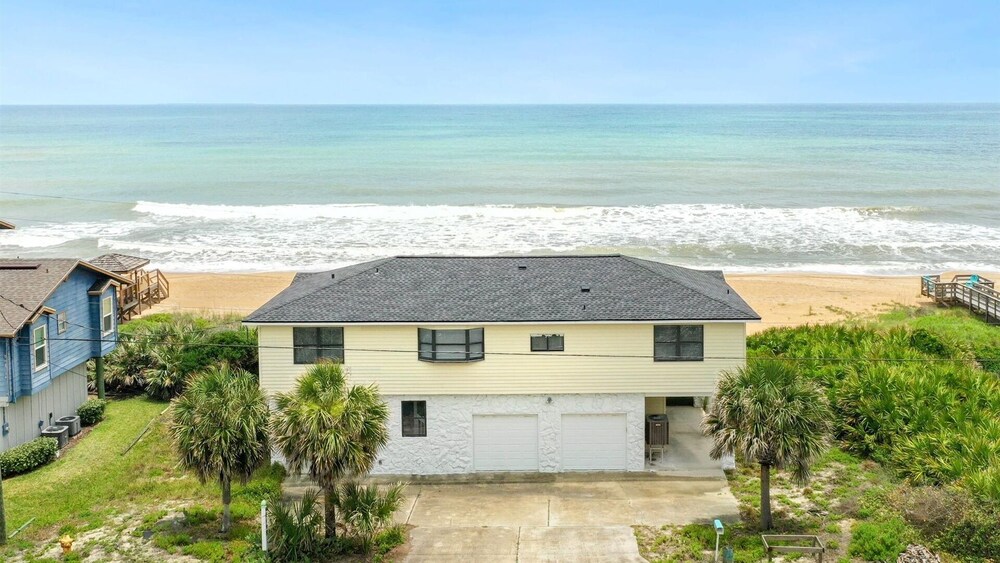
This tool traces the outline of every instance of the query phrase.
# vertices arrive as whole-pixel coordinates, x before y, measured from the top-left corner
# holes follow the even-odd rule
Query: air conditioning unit
[[[63,448],[68,441],[68,434],[69,428],[65,426],[48,426],[43,428],[41,432],[42,437],[48,437],[57,439],[59,449]]]
[[[669,444],[669,421],[666,414],[654,414],[647,416],[647,421],[645,435],[646,443],[651,446],[661,446]]]
[[[75,436],[81,432],[81,424],[79,416],[74,415],[72,416],[65,416],[56,420],[56,426],[65,426],[69,428],[69,432],[68,433],[70,437]]]

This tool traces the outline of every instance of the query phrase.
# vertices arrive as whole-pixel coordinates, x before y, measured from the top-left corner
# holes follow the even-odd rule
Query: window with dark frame
[[[293,327],[294,364],[314,364],[322,360],[343,362],[344,358],[343,327]]]
[[[564,351],[564,335],[560,334],[536,334],[530,336],[531,352],[558,351]]]
[[[402,437],[426,437],[427,433],[426,419],[427,415],[426,410],[426,401],[401,401],[402,423]]]
[[[656,325],[654,329],[654,361],[704,361],[704,338],[702,325]]]
[[[484,360],[484,328],[437,330],[418,328],[418,359],[423,361],[440,362],[467,362]]]

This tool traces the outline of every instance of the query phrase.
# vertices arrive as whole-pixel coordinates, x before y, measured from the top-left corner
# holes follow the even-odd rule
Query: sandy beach
[[[729,274],[726,279],[762,317],[762,321],[748,326],[752,333],[774,326],[825,323],[884,312],[900,305],[914,306],[928,302],[919,295],[919,276],[871,276],[785,273],[779,274]],[[171,286],[171,297],[149,312],[180,311],[248,314],[288,286],[294,274],[289,272],[243,274],[185,273],[168,274]],[[999,279],[1000,275],[984,274],[993,279]]]

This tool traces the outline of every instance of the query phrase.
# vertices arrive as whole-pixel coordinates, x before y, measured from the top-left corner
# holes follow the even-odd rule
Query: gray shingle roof
[[[350,323],[373,322],[505,322],[700,320],[759,320],[759,316],[725,281],[722,272],[694,270],[620,255],[595,256],[445,257],[402,256],[364,263],[320,273],[296,276],[291,285],[248,317],[247,322],[272,323],[317,322]]]
[[[121,283],[128,283],[126,279],[76,259],[0,259],[0,338],[14,337],[19,329],[32,317],[64,279],[79,266],[88,268]]]
[[[144,266],[148,264],[151,260],[145,258],[115,253],[110,253],[93,258],[89,263],[105,270],[117,273],[125,273]]]

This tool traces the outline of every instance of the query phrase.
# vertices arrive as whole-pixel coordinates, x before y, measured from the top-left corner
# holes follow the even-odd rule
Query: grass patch
[[[106,419],[56,461],[34,472],[4,480],[8,530],[14,530],[33,516],[36,520],[0,553],[0,560],[20,551],[32,560],[32,549],[48,549],[57,535],[67,533],[74,537],[99,528],[111,535],[122,534],[134,543],[143,543],[143,531],[153,531],[152,544],[174,553],[183,553],[207,560],[239,560],[250,545],[244,538],[256,531],[260,500],[279,492],[284,473],[280,466],[264,468],[245,487],[234,483],[232,508],[234,523],[232,533],[219,537],[221,491],[216,483],[200,484],[195,476],[179,467],[167,429],[167,415],[158,417],[168,404],[141,397],[109,402]],[[157,419],[143,438],[126,455],[121,453],[152,419]],[[178,513],[177,524],[166,527],[160,522],[172,511]],[[103,541],[112,548],[122,542]]]

